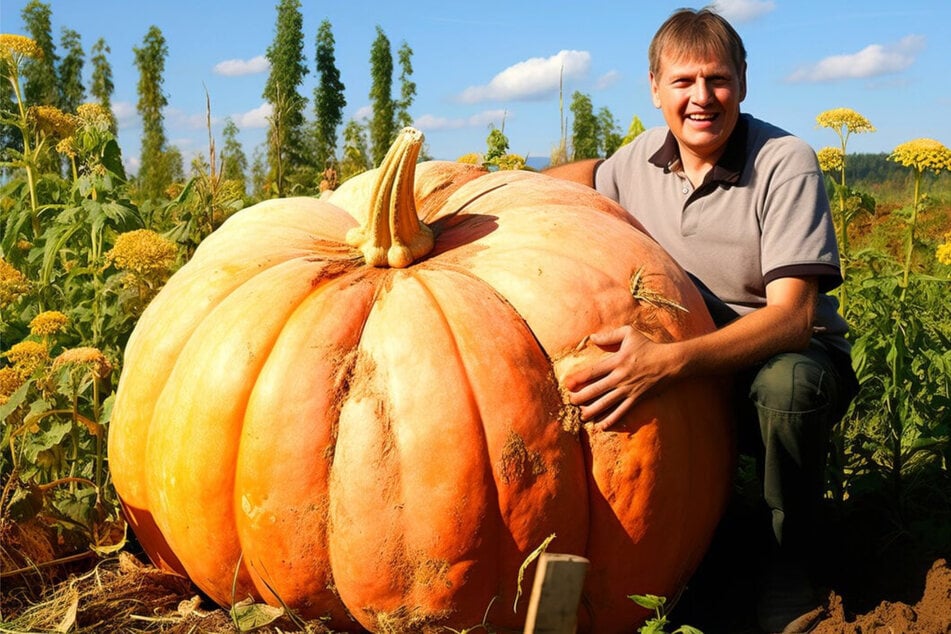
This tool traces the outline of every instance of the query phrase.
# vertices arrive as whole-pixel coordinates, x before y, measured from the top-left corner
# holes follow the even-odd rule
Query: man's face
[[[661,111],[667,124],[679,143],[681,154],[689,153],[711,164],[718,160],[739,117],[739,104],[746,97],[745,73],[737,73],[729,59],[675,59],[666,53],[661,56],[660,72],[650,75],[653,102]]]

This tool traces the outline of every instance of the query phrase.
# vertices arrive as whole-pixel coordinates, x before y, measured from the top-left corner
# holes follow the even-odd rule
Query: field
[[[250,199],[206,167],[159,199],[145,199],[117,165],[118,147],[93,113],[82,124],[84,146],[70,157],[68,174],[44,164],[38,150],[50,147],[49,138],[24,149],[24,159],[10,168],[2,189],[3,258],[0,262],[0,304],[3,310],[0,380],[0,416],[4,421],[0,460],[0,557],[3,585],[0,631],[212,631],[259,626],[275,631],[322,630],[323,626],[259,606],[236,606],[232,613],[213,608],[188,581],[162,573],[147,565],[120,509],[106,463],[107,430],[125,342],[144,307],[201,242]],[[948,159],[937,167],[896,152],[897,176],[883,181],[845,180],[845,173],[828,170],[830,195],[841,238],[847,282],[839,292],[843,312],[853,326],[854,362],[862,390],[833,436],[825,510],[829,531],[814,553],[822,563],[819,583],[829,592],[831,617],[821,625],[821,632],[948,632],[951,627],[951,593],[947,560],[951,554],[951,427],[949,385],[951,381],[951,189]],[[705,562],[669,616],[712,633],[751,631],[758,551],[742,520],[759,513],[748,470],[740,469],[733,500]],[[914,157],[935,149],[914,145],[905,149]]]

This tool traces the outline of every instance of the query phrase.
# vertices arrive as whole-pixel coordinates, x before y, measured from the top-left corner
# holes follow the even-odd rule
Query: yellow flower
[[[951,170],[951,150],[936,140],[925,138],[920,138],[899,145],[893,151],[889,159],[907,167],[911,167],[918,172],[923,172],[927,170],[932,170],[937,173],[943,170]]]
[[[74,158],[76,157],[78,153],[75,146],[75,141],[73,135],[60,140],[55,147],[56,151],[60,154]]]
[[[142,275],[166,272],[171,269],[176,257],[176,248],[174,243],[153,231],[145,229],[141,229],[120,234],[117,238],[113,247],[106,254],[107,258],[114,263],[117,268],[130,271]]]
[[[951,232],[949,232],[944,235],[945,242],[937,247],[936,252],[936,258],[939,263],[951,266]]]
[[[481,156],[477,153],[469,153],[461,156],[457,158],[457,162],[465,164],[481,165],[482,161]]]
[[[874,132],[875,128],[866,117],[849,108],[835,108],[819,114],[816,119],[819,126],[839,130],[844,129],[851,133]]]
[[[14,370],[23,378],[29,377],[38,368],[45,364],[49,359],[49,353],[46,345],[39,342],[28,340],[24,340],[11,347],[4,355],[13,365]]]
[[[17,58],[27,57],[39,60],[44,58],[42,50],[34,40],[26,36],[13,34],[0,34],[0,57],[13,60]]]
[[[841,171],[844,163],[842,149],[833,147],[824,147],[818,151],[817,156],[821,170],[827,172]]]
[[[27,113],[27,119],[41,131],[47,134],[62,138],[70,137],[78,126],[79,120],[75,115],[69,114],[52,105],[29,106]]]
[[[64,367],[73,366],[83,368],[88,368],[96,378],[104,378],[110,374],[112,370],[112,365],[98,348],[90,347],[79,347],[65,350],[55,358],[51,367],[54,371]]]
[[[496,164],[500,170],[519,170],[524,168],[525,164],[525,158],[516,154],[505,154],[497,159]]]
[[[99,103],[95,102],[90,102],[79,105],[75,114],[81,119],[84,124],[88,124],[103,130],[108,129],[112,121],[112,117],[108,110]]]
[[[24,379],[13,367],[5,366],[0,369],[0,405],[5,404],[13,394],[23,383]]]
[[[4,259],[0,257],[0,306],[6,306],[13,303],[17,299],[29,290],[29,283],[27,279],[20,271],[10,264]]]
[[[32,319],[29,325],[31,334],[36,335],[48,335],[55,334],[64,330],[70,319],[60,311],[44,311]]]

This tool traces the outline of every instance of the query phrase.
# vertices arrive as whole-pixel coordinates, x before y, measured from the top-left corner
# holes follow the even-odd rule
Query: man
[[[649,48],[649,76],[654,106],[662,111],[667,126],[646,131],[607,160],[582,162],[548,171],[551,175],[587,183],[624,206],[695,280],[719,328],[710,334],[680,342],[655,344],[629,325],[592,335],[591,341],[612,353],[566,379],[572,403],[580,406],[582,417],[604,430],[616,422],[645,394],[692,375],[735,375],[743,390],[737,406],[739,439],[753,435],[761,467],[764,498],[771,511],[773,547],[758,608],[760,625],[765,631],[806,632],[821,618],[821,606],[801,565],[810,543],[816,508],[824,489],[824,471],[829,429],[845,410],[854,392],[846,324],[837,313],[837,302],[826,293],[841,283],[837,246],[822,176],[813,150],[800,139],[739,111],[746,94],[746,52],[740,37],[727,21],[712,11],[683,9],[674,13],[658,30]]]

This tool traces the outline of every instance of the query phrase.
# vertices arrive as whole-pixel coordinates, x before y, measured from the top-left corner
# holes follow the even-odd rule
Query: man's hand
[[[618,422],[631,408],[640,397],[669,379],[677,365],[673,360],[671,344],[660,344],[654,343],[631,326],[624,326],[608,332],[592,335],[588,341],[611,352],[608,356],[568,376],[564,383],[570,393],[569,400],[572,404],[580,406],[582,420],[595,422],[595,429],[604,430]]]

